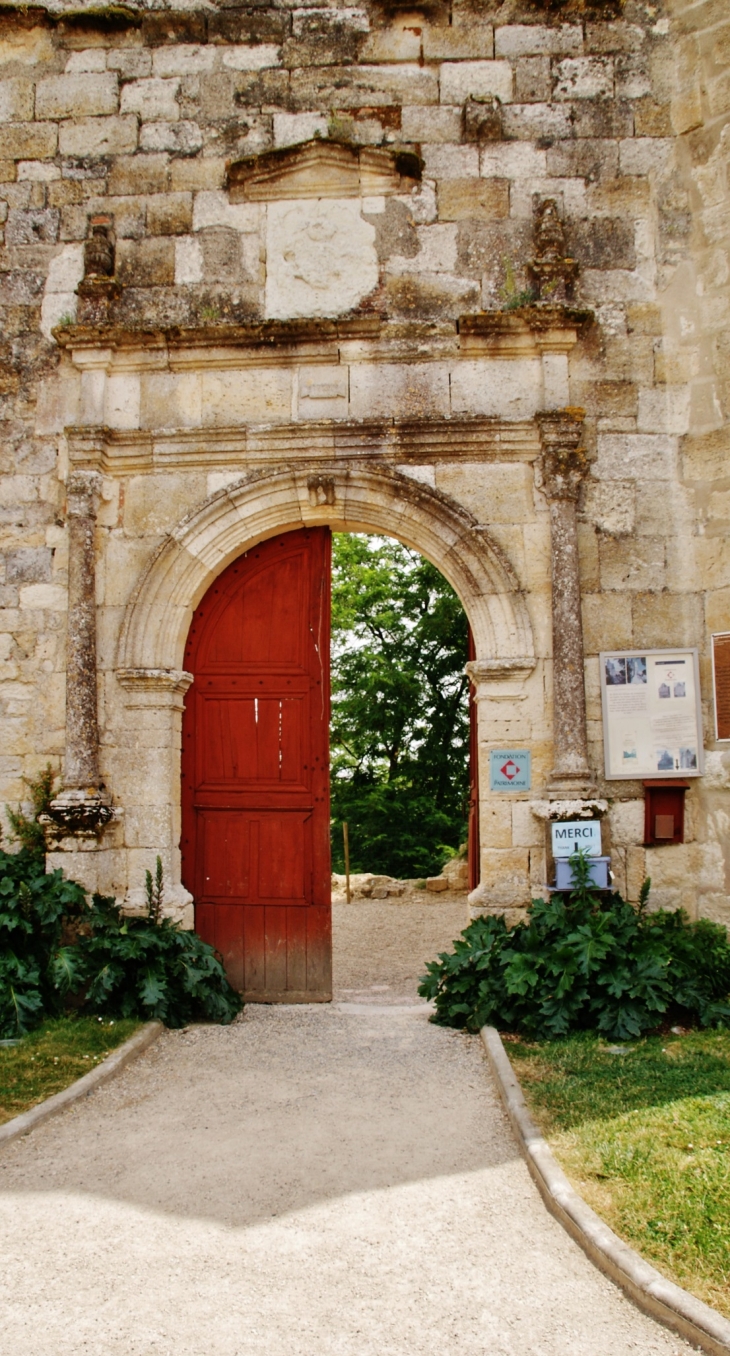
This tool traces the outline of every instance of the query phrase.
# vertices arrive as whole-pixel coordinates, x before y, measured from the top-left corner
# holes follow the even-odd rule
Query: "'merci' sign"
[[[552,849],[554,858],[568,858],[578,849],[591,856],[601,856],[601,831],[600,820],[579,820],[575,821],[556,822],[552,824]]]

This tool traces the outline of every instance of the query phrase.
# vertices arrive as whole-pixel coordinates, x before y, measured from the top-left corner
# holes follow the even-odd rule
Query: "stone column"
[[[125,834],[127,885],[123,903],[124,910],[133,914],[143,910],[145,870],[154,870],[156,855],[161,857],[164,874],[164,913],[185,928],[193,928],[193,898],[181,883],[181,730],[185,694],[194,677],[184,670],[125,668],[116,670],[117,681],[125,693],[126,729],[122,736],[123,756],[118,760],[115,775],[115,792],[125,805]]]
[[[98,795],[100,787],[98,714],[97,707],[95,530],[97,509],[102,477],[95,471],[75,471],[69,477],[67,487],[67,509],[69,533],[67,667],[66,690],[66,748],[64,766],[64,792],[82,792],[85,797]]]
[[[551,525],[552,623],[553,651],[553,725],[554,765],[548,785],[549,794],[581,796],[595,794],[587,753],[586,710],[580,576],[576,513],[576,506],[581,484],[588,468],[586,453],[581,444],[583,428],[583,411],[567,409],[538,414],[542,451],[542,487],[549,504]]]

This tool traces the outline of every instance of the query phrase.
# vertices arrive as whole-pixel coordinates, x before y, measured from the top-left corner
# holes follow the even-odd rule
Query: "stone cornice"
[[[421,178],[422,163],[419,155],[412,150],[395,150],[384,147],[351,146],[335,141],[316,139],[303,144],[282,148],[246,158],[230,165],[227,178],[231,202],[344,198],[404,192]]]
[[[513,311],[488,311],[460,317],[458,323],[460,346],[464,352],[482,353],[487,352],[503,357],[525,356],[530,352],[567,354],[577,343],[581,330],[593,321],[593,312],[586,310],[579,310],[571,307],[537,304],[525,306]]]
[[[278,321],[253,321],[249,324],[138,329],[112,325],[70,325],[57,327],[53,333],[58,346],[70,353],[76,366],[133,371],[156,367],[174,369],[232,368],[309,362],[366,361],[384,358],[390,361],[436,361],[449,352],[467,357],[530,358],[552,353],[568,354],[578,341],[581,328],[592,320],[592,313],[569,308],[534,305],[512,312],[495,311],[462,316],[456,323],[389,322],[374,314],[338,319]]]
[[[72,468],[124,473],[165,468],[201,466],[241,466],[242,473],[249,466],[286,462],[290,464],[365,458],[388,462],[426,464],[437,461],[532,461],[540,454],[540,443],[534,421],[507,421],[478,417],[446,420],[442,418],[407,421],[358,422],[342,420],[281,425],[165,431],[122,431],[99,427],[70,427],[65,430]]]

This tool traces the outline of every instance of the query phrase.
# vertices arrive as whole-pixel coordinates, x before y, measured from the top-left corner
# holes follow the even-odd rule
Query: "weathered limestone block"
[[[477,61],[443,62],[440,72],[440,101],[445,104],[461,104],[471,96],[495,96],[503,103],[511,102],[513,95],[513,73],[511,64],[506,61]]]
[[[168,285],[174,283],[175,261],[175,246],[172,240],[155,237],[138,241],[120,240],[117,246],[117,274],[120,284],[152,287]]]
[[[266,313],[268,317],[319,316],[346,313],[374,289],[378,281],[378,266],[375,248],[375,228],[362,217],[357,199],[330,200],[320,202],[312,200],[294,206],[286,202],[269,203],[267,214],[266,246],[267,260],[266,289]]]
[[[405,106],[401,111],[401,127],[404,140],[408,142],[431,143],[458,143],[461,133],[461,109],[457,106],[428,107],[422,106]]]
[[[440,186],[438,194],[439,216],[442,221],[457,221],[473,219],[484,220],[501,220],[509,217],[509,182],[505,179],[476,180],[472,179],[455,179],[446,181]]]
[[[202,502],[205,496],[205,481],[203,472],[192,473],[188,472],[173,474],[155,474],[131,477],[126,484],[124,511],[124,531],[131,536],[158,535],[171,527],[197,503]]]
[[[449,415],[449,372],[445,364],[437,363],[403,364],[379,364],[352,364],[350,371],[350,413],[352,418],[419,418]]]
[[[166,120],[175,121],[179,116],[180,111],[177,96],[180,85],[180,78],[166,79],[151,78],[128,82],[124,85],[121,93],[120,112],[124,114],[129,113],[139,114],[146,121]]]
[[[156,121],[144,123],[140,128],[139,137],[140,150],[148,152],[171,152],[176,154],[191,155],[200,150],[203,144],[203,135],[197,122],[182,119],[177,121]]]
[[[12,123],[32,120],[34,104],[33,99],[33,83],[25,78],[16,76],[8,79],[0,80],[0,123]]]
[[[213,46],[186,44],[182,43],[155,49],[153,53],[153,68],[154,76],[159,78],[195,75],[212,70],[216,62],[217,49]]]
[[[52,77],[39,81],[36,90],[36,117],[41,118],[82,118],[101,115],[116,114],[119,104],[118,79],[115,73],[99,73],[86,72]],[[131,109],[122,111],[139,111]]]
[[[349,371],[346,366],[331,366],[323,364],[311,367],[299,367],[295,386],[297,402],[296,416],[301,419],[339,419],[348,417]]]
[[[524,908],[529,900],[529,851],[524,848],[499,849],[481,847],[481,878],[479,886],[469,895],[469,905],[472,912],[502,912],[509,909]]]
[[[494,32],[491,24],[475,23],[468,29],[457,29],[445,26],[426,27],[423,32],[423,54],[425,59],[447,61],[456,59],[491,60],[494,54]]]
[[[500,799],[483,797],[479,813],[480,841],[491,848],[500,849],[510,848],[515,845],[513,837],[512,814],[512,804],[505,798]],[[489,752],[485,750],[487,758]]]
[[[495,30],[495,52],[497,56],[511,58],[541,54],[560,55],[581,54],[583,47],[583,31],[580,25],[562,24],[556,27],[537,24],[506,24],[497,26]]]
[[[136,149],[138,138],[138,127],[136,115],[103,117],[86,117],[61,122],[58,134],[60,153],[66,156],[79,157],[90,156],[114,156],[131,152]]]
[[[292,372],[285,368],[260,368],[236,371],[204,372],[201,378],[202,424],[207,427],[234,425],[239,423],[268,421],[277,422],[290,420],[292,411]]]
[[[110,173],[108,185],[109,195],[116,196],[143,194],[153,194],[167,191],[170,179],[170,164],[168,155],[121,155],[114,160]]]
[[[614,79],[613,60],[609,57],[593,57],[568,57],[557,63],[555,73],[554,98],[558,100],[589,99],[611,98],[614,91]]]
[[[451,400],[453,414],[474,413],[497,416],[516,420],[530,418],[541,405],[542,389],[542,369],[539,359],[478,359],[461,361],[453,369],[451,379]]]
[[[470,510],[480,522],[513,524],[531,521],[535,515],[533,496],[533,468],[528,464],[487,465],[475,463],[468,463],[456,466],[441,465],[436,468],[435,481],[437,488],[450,495]]]
[[[10,123],[0,126],[0,160],[43,160],[55,156],[58,144],[58,126],[52,122],[28,122]]]
[[[608,819],[612,843],[618,846],[636,845],[642,841],[644,832],[644,800],[622,800],[614,803],[609,812]]]
[[[523,57],[516,62],[515,71],[515,98],[518,103],[543,103],[551,98],[551,79],[550,58],[546,56]]]

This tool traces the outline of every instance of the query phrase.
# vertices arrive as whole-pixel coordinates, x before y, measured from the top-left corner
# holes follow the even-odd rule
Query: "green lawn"
[[[623,1045],[613,1045],[589,1035],[541,1044],[507,1036],[506,1045],[532,1113],[576,1189],[613,1229],[664,1273],[730,1317],[730,1032],[712,1031],[649,1038]]]
[[[112,1050],[131,1036],[141,1024],[136,1020],[114,1020],[91,1017],[79,1017],[49,1020],[23,1039],[18,1046],[0,1047],[0,1125],[63,1089],[94,1067]]]

